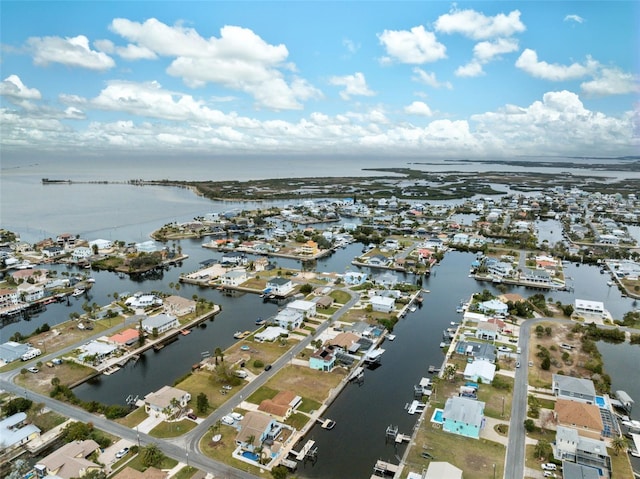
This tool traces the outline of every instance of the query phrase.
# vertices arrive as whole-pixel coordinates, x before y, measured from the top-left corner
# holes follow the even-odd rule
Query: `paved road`
[[[200,452],[199,441],[209,428],[223,416],[230,413],[245,398],[249,396],[259,388],[282,367],[290,361],[306,347],[313,338],[308,336],[275,362],[269,372],[263,372],[241,390],[240,390],[190,432],[180,437],[165,440],[156,438],[129,428],[71,405],[17,386],[13,380],[20,372],[20,368],[0,374],[0,388],[8,392],[43,404],[48,408],[63,416],[86,423],[91,422],[97,428],[113,435],[144,446],[154,442],[164,454],[186,464],[227,479],[253,479],[258,477],[209,458]],[[359,295],[345,289],[351,296],[350,300],[334,314],[333,320],[340,318],[359,300]],[[73,350],[77,344],[40,358],[43,361],[58,356],[67,351]],[[330,326],[331,321],[326,321],[318,327],[317,334],[321,333]],[[123,326],[119,325],[111,329],[115,332]]]

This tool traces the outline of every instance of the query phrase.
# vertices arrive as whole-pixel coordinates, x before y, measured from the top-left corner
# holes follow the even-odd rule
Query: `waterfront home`
[[[482,360],[476,360],[467,364],[464,371],[464,376],[465,380],[477,382],[481,380],[483,384],[491,384],[495,376],[496,365],[488,361]]]
[[[528,283],[532,283],[533,285],[548,286],[552,285],[551,277],[548,271],[544,270],[533,269],[525,268],[521,274],[520,272],[520,281]]]
[[[581,437],[575,429],[562,426],[558,426],[556,432],[556,438],[554,450],[554,458],[561,461],[569,461],[578,464],[598,469],[601,472],[600,477],[611,477],[611,459],[607,452],[607,445],[604,441],[590,438]]]
[[[455,353],[471,357],[477,360],[482,360],[495,363],[496,357],[495,348],[493,344],[481,342],[460,340],[456,345]]]
[[[601,415],[597,405],[563,399],[558,399],[555,404],[554,411],[554,417],[558,425],[573,428],[582,436],[594,439],[601,439],[604,427]]]
[[[236,287],[248,280],[247,270],[243,269],[234,269],[223,274],[221,278],[221,284],[224,286],[229,286]]]
[[[396,286],[399,281],[398,277],[393,273],[388,271],[378,275],[374,279],[375,284],[381,287],[388,288],[392,288]]]
[[[346,285],[360,285],[366,282],[368,277],[367,274],[358,272],[347,272],[343,275],[343,279]]]
[[[127,466],[114,476],[112,476],[112,479],[166,479],[169,473],[154,467],[149,467],[144,470],[144,472],[141,472],[131,467]]]
[[[18,292],[14,289],[2,288],[0,291],[0,308],[2,308],[15,305],[19,303],[20,299]]]
[[[191,400],[191,394],[187,392],[177,388],[169,386],[163,386],[160,390],[147,394],[144,398],[145,411],[149,415],[153,414],[155,417],[168,418],[176,415],[182,410],[187,407],[188,402]]]
[[[102,251],[106,252],[112,249],[113,245],[112,241],[104,239],[97,239],[95,240],[89,241],[89,247],[93,249],[95,248],[97,250],[102,252]]]
[[[552,374],[552,389],[554,394],[557,398],[594,404],[596,397],[596,393],[594,384],[592,380],[556,374]]]
[[[196,301],[190,299],[175,295],[171,295],[171,296],[164,298],[164,311],[169,314],[177,316],[183,316],[195,312],[196,308]]]
[[[52,258],[56,257],[65,253],[64,249],[59,246],[49,246],[42,248],[41,251],[44,257],[48,258]]]
[[[81,361],[89,361],[96,364],[102,361],[113,354],[117,350],[117,346],[100,340],[93,340],[77,348],[81,351],[78,357]]]
[[[92,440],[84,440],[67,443],[39,461],[34,467],[37,477],[54,476],[64,479],[68,479],[82,477],[92,471],[98,471],[102,469],[101,466],[87,459],[92,454],[100,450],[99,444]]]
[[[608,312],[605,310],[603,302],[596,301],[592,301],[580,299],[576,299],[574,303],[574,313],[581,316],[603,318],[607,316]]]
[[[71,256],[74,261],[78,261],[89,257],[93,254],[93,250],[91,248],[84,246],[78,246],[71,251]]]
[[[245,450],[253,452],[255,449],[260,448],[267,439],[274,436],[274,432],[280,430],[278,421],[270,416],[264,413],[256,411],[248,411],[238,425],[239,430],[235,439],[236,445]]]
[[[485,403],[477,400],[456,396],[447,399],[442,416],[443,420],[442,430],[448,432],[468,437],[478,439],[480,434],[480,431],[484,425],[484,413]]]
[[[18,293],[23,300],[27,302],[33,302],[44,298],[44,288],[41,284],[20,283],[17,288]]]
[[[300,300],[296,300],[286,305],[286,309],[290,309],[302,313],[304,318],[315,317],[316,313],[317,302],[312,301]]]
[[[477,305],[479,311],[486,314],[495,314],[506,315],[508,312],[508,306],[503,302],[497,299],[490,299],[492,300],[482,302]]]
[[[294,288],[293,282],[289,279],[283,278],[278,276],[270,279],[267,281],[266,286],[265,293],[269,293],[274,294],[277,296],[285,296],[292,292]]]
[[[592,467],[574,463],[569,461],[563,461],[562,466],[562,475],[563,479],[602,479],[598,470]]]
[[[333,347],[322,347],[314,352],[309,359],[309,366],[311,369],[328,372],[332,370],[335,365],[336,356],[335,356]]]
[[[0,362],[9,363],[20,359],[23,355],[27,353],[30,348],[30,346],[26,344],[19,343],[14,341],[8,341],[0,345]]]
[[[227,252],[223,254],[221,261],[222,264],[239,265],[245,265],[249,262],[245,254],[240,252]]]
[[[64,233],[57,236],[56,241],[58,245],[62,248],[66,250],[71,249],[75,246],[76,242],[76,237],[69,233]]]
[[[389,263],[389,259],[386,257],[382,255],[381,256],[380,254],[369,257],[366,262],[368,266],[375,267],[386,267]]]
[[[379,312],[390,313],[394,310],[395,306],[395,302],[394,298],[390,297],[384,297],[379,295],[375,295],[370,298],[370,303],[373,311]]]
[[[485,265],[489,273],[500,278],[513,275],[514,269],[511,262],[501,261],[494,259],[490,258],[485,261]]]
[[[314,256],[319,253],[318,243],[314,241],[310,240],[309,240],[299,248],[299,253],[304,256]]]
[[[292,391],[288,390],[279,392],[272,398],[263,400],[258,407],[258,410],[272,417],[276,417],[280,421],[285,421],[302,402],[302,398]]]
[[[25,412],[20,412],[0,420],[0,453],[4,453],[11,450],[24,445],[31,440],[40,437],[40,429],[36,426],[32,424],[27,424],[27,416]]]
[[[431,461],[428,466],[427,470],[422,474],[411,472],[408,473],[407,479],[462,479],[462,470],[447,462],[437,461]]]
[[[139,339],[139,331],[132,328],[130,328],[113,335],[108,338],[110,342],[122,346],[131,346],[136,343]]]
[[[158,306],[163,304],[163,300],[154,294],[147,294],[139,292],[130,297],[125,300],[125,305],[134,308],[145,308],[153,306]]]
[[[158,315],[146,318],[142,320],[142,327],[144,331],[148,334],[153,334],[154,328],[159,335],[169,330],[174,328],[178,328],[180,324],[176,317],[172,315],[163,313]]]
[[[254,335],[254,340],[257,342],[271,342],[277,339],[282,336],[286,336],[290,333],[288,330],[279,326],[269,326],[262,331]]]
[[[289,331],[296,329],[300,327],[302,323],[304,318],[303,313],[296,309],[290,308],[288,307],[277,313],[275,317],[273,318],[273,322],[283,329]]]
[[[487,321],[478,324],[475,334],[475,338],[479,339],[491,341],[495,341],[499,336],[499,328],[497,324],[491,323]]]
[[[152,253],[156,251],[157,251],[156,243],[152,240],[148,240],[148,241],[137,243],[135,244],[135,248],[138,253]]]

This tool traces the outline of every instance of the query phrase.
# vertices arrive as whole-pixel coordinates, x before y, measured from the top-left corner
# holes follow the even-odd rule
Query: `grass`
[[[129,460],[129,455],[124,457],[115,463],[112,469],[114,471],[120,472],[117,468],[123,468],[125,465],[143,473],[148,467],[143,464],[142,454],[138,454]],[[171,469],[177,465],[179,461],[165,456],[162,462],[156,467],[159,469]]]
[[[73,362],[65,361],[65,362],[52,368],[43,365],[38,373],[34,374],[29,372],[16,376],[15,383],[20,386],[42,394],[48,395],[51,389],[51,380],[55,377],[59,378],[62,385],[69,385],[74,384],[90,376],[95,373],[94,369]],[[37,364],[32,362],[27,364],[32,365]]]
[[[255,404],[260,404],[264,400],[268,399],[272,399],[279,391],[266,386],[263,386],[257,390],[250,396],[247,399],[248,402]]]
[[[191,466],[186,466],[182,468],[176,473],[176,474],[172,476],[172,478],[177,479],[189,479],[199,470]]]
[[[136,409],[127,415],[127,416],[114,420],[118,423],[128,427],[133,428],[140,424],[144,420],[148,417],[144,407],[141,407]]]
[[[184,420],[173,422],[168,422],[164,421],[159,424],[150,431],[149,434],[154,437],[161,438],[171,438],[180,436],[188,432],[196,427],[196,423],[190,420],[182,419]]]
[[[305,397],[302,402],[298,408],[299,411],[307,413],[311,413],[313,411],[318,410],[321,406],[321,402],[310,399]]]
[[[58,415],[56,412],[50,411],[43,413],[35,413],[30,410],[27,414],[30,421],[40,429],[43,433],[52,429],[59,425],[64,423],[67,419],[66,417]]]
[[[236,429],[230,426],[222,425],[218,431],[209,430],[202,438],[200,442],[200,449],[206,456],[257,476],[259,475],[259,468],[238,460],[232,457],[232,453],[236,449],[235,438],[237,433]],[[222,439],[214,444],[211,440],[214,434],[221,434]]]
[[[294,413],[284,422],[293,427],[297,430],[301,430],[309,421],[310,419],[307,415],[299,413]]]
[[[336,303],[343,304],[347,303],[351,298],[351,295],[343,291],[337,290],[335,290],[330,292],[329,296],[333,298]]]
[[[291,365],[281,370],[267,382],[266,386],[274,390],[279,391],[291,390],[296,392],[297,395],[322,403],[326,398],[330,390],[338,386],[341,380],[347,375],[347,371],[337,368],[330,373],[313,370],[306,366]]]
[[[612,464],[612,477],[633,477],[633,471],[630,462],[628,454],[622,452],[617,455],[612,449],[608,448],[608,452],[611,458]]]

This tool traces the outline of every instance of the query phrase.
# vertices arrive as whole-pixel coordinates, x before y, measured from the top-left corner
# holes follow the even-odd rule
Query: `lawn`
[[[334,290],[330,292],[329,296],[333,298],[336,303],[343,304],[347,303],[351,298],[350,294],[344,291],[336,290]]]
[[[51,389],[51,380],[55,377],[59,378],[62,385],[72,385],[90,376],[95,373],[94,369],[68,361],[53,367],[48,367],[41,364],[39,373],[24,372],[16,376],[15,382],[20,386],[42,394],[48,395]],[[32,362],[27,364],[34,365]]]
[[[159,424],[150,431],[149,435],[159,438],[171,438],[180,436],[195,428],[197,424],[193,421],[186,419],[184,419],[179,421],[171,422],[164,421]]]
[[[176,473],[176,474],[171,477],[174,479],[189,479],[199,470],[191,466],[186,466],[182,468]]]
[[[415,444],[409,452],[406,463],[410,464],[409,470],[419,472],[429,464],[430,460],[422,457],[422,453],[427,453],[432,456],[434,461],[446,461],[463,470],[463,477],[471,477],[475,479],[492,479],[496,477],[503,477],[503,472],[505,449],[503,445],[483,439],[472,439],[445,432],[438,427],[434,427],[430,421],[425,421],[417,432]],[[431,418],[431,411],[427,411],[424,417]]]
[[[291,390],[301,397],[306,398],[322,403],[328,395],[330,390],[336,387],[344,377],[348,374],[347,371],[341,368],[337,368],[330,373],[313,370],[306,366],[291,365],[282,369],[272,378],[267,382],[266,386],[277,391]]]
[[[222,425],[217,429],[211,428],[202,438],[199,445],[201,452],[207,456],[236,468],[250,473],[259,476],[260,472],[259,468],[238,460],[232,457],[232,452],[236,449],[235,438],[237,434],[236,429],[230,426]],[[215,443],[212,442],[212,437],[216,434],[221,434],[221,440]],[[270,474],[263,477],[271,477]]]
[[[136,409],[130,413],[125,417],[116,419],[115,421],[120,424],[128,427],[133,428],[140,424],[144,420],[148,417],[144,407],[141,407]]]
[[[207,397],[210,407],[207,412],[195,411],[199,416],[206,416],[215,409],[216,409],[226,402],[229,396],[220,392],[222,389],[222,384],[215,381],[214,376],[209,370],[204,370],[195,371],[175,386],[178,388],[184,390],[190,393],[192,397],[191,407],[195,410],[197,404],[196,399],[200,393],[204,393]]]

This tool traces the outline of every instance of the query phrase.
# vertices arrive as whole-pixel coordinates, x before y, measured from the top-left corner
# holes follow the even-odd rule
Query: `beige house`
[[[185,298],[180,296],[173,295],[164,299],[164,309],[166,313],[177,316],[183,316],[195,312],[196,308],[196,302],[193,300]]]
[[[38,476],[43,477],[47,475],[54,475],[63,479],[80,478],[87,474],[88,472],[96,470],[101,470],[101,466],[87,459],[92,454],[101,448],[94,440],[85,440],[66,444],[55,451],[38,462],[34,467]]]
[[[145,410],[147,414],[165,418],[173,416],[186,407],[191,398],[190,393],[170,386],[165,386],[156,392],[150,393],[144,398]]]

